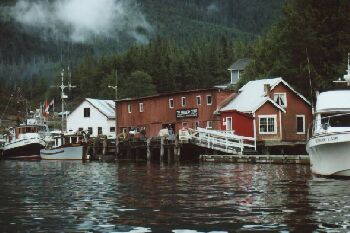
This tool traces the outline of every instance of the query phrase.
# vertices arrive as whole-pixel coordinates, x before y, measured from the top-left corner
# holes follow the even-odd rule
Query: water
[[[258,231],[275,232],[345,232],[350,230],[350,180],[315,178],[311,175],[308,166],[298,165],[203,164],[175,165],[171,166],[122,163],[117,164],[72,162],[68,161],[60,162],[46,161],[32,162],[0,161],[0,232],[171,232],[181,233],[214,232],[254,232]]]

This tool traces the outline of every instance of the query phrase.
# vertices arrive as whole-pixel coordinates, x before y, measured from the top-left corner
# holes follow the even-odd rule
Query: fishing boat
[[[87,140],[84,132],[70,133],[64,133],[64,115],[62,115],[61,131],[55,132],[51,132],[51,140],[48,141],[44,148],[40,150],[40,155],[41,159],[46,160],[83,160],[84,152],[86,148]],[[74,87],[69,82],[68,85],[64,85],[64,69],[61,74],[61,84],[62,85],[58,86],[61,90],[62,109],[62,113],[64,113],[64,100],[69,97],[63,92],[66,87],[70,89]]]
[[[350,90],[332,90],[323,92],[317,95],[317,100],[314,115],[314,119],[309,137],[307,142],[306,149],[310,156],[311,169],[313,173],[326,176],[350,176],[350,95]],[[348,63],[348,68],[347,73],[344,77],[344,80],[336,81],[337,82],[344,82],[350,85],[350,56],[349,54]]]
[[[46,143],[45,140],[45,134],[48,130],[47,125],[27,124],[20,124],[22,125],[9,129],[9,133],[5,137],[5,141],[2,148],[2,159],[40,159],[40,149],[44,148]]]
[[[40,149],[40,155],[41,159],[46,160],[82,160],[83,158],[87,143],[87,139],[84,132],[72,133],[67,133],[62,135],[60,131],[56,132],[52,132],[52,138],[47,143],[44,149]]]

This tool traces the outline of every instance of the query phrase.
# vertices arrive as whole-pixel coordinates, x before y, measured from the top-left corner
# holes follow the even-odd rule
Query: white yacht
[[[350,176],[350,90],[333,90],[320,93],[317,97],[313,126],[307,142],[306,149],[310,156],[310,163],[312,172],[319,175],[332,176]],[[344,81],[337,81],[347,83],[349,86],[350,80],[350,64],[348,60],[348,70],[346,75],[344,75]]]

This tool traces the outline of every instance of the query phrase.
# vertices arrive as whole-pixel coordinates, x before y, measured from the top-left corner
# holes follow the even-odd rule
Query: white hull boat
[[[317,95],[316,109],[314,115],[314,120],[307,144],[306,149],[310,156],[310,163],[312,172],[319,175],[330,176],[350,176],[350,95],[350,89],[345,90],[335,90],[323,92]],[[350,84],[350,54],[349,54],[347,74],[344,77],[344,81],[339,80],[335,82],[342,82]]]
[[[46,160],[82,160],[83,158],[84,149],[83,145],[76,145],[78,146],[71,145],[73,146],[59,147],[61,148],[44,149],[40,150],[40,155],[41,159]]]
[[[350,176],[350,132],[342,132],[342,133],[319,135],[315,137],[309,139],[307,146],[307,151],[310,155],[310,159],[311,171],[315,174],[327,176]]]

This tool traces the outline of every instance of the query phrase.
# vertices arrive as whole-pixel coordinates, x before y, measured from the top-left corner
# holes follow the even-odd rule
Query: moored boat
[[[41,125],[21,125],[14,128],[10,128],[9,133],[5,139],[5,142],[2,148],[2,159],[40,159],[40,149],[44,148],[46,143],[45,142],[44,137],[42,133],[44,129]]]
[[[51,140],[47,144],[45,148],[40,150],[40,155],[41,159],[46,160],[82,160],[83,158],[86,147],[86,141],[85,134],[69,134],[63,135],[59,134],[54,134]]]
[[[306,149],[310,156],[310,163],[312,172],[319,175],[332,176],[350,176],[350,95],[350,90],[333,90],[320,93],[317,97],[316,107],[314,115],[314,120],[311,133],[307,142]],[[348,74],[343,76],[345,81],[339,81],[342,82],[350,83],[350,64],[348,61]]]

